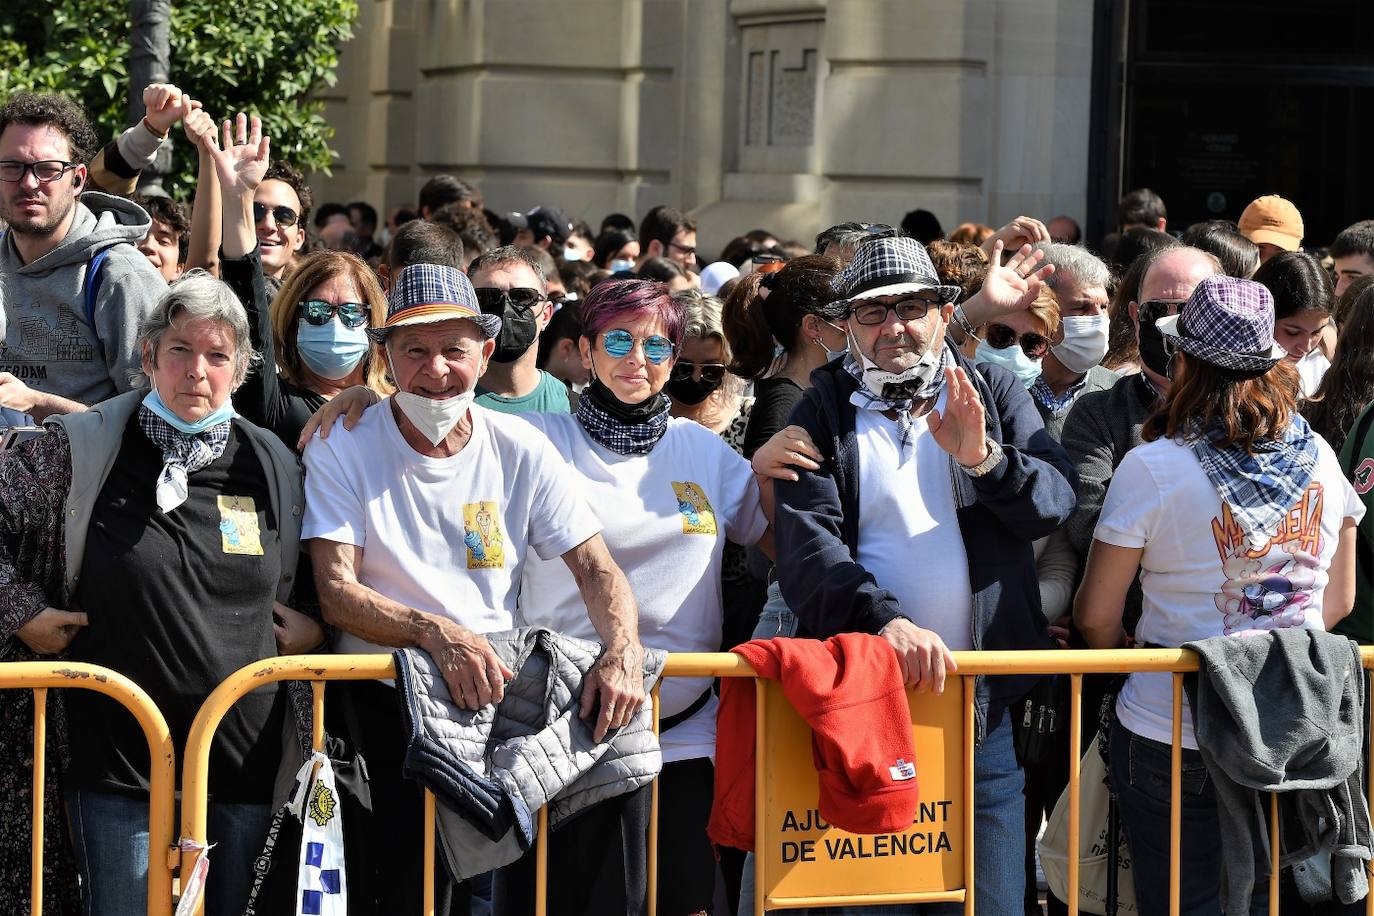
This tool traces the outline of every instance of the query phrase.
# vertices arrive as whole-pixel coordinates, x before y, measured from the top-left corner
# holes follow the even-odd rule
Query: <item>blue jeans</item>
[[[1016,759],[1009,714],[998,724],[975,750],[975,855],[976,911],[995,914],[1021,914],[1025,891],[1023,774]],[[819,916],[898,916],[919,913],[931,916],[952,916],[962,913],[962,904],[929,904],[842,908],[822,908],[794,911]],[[754,638],[790,637],[796,634],[797,620],[782,600],[776,584],[772,584]],[[754,916],[754,856],[746,856],[738,916]]]
[[[1169,828],[1171,764],[1171,746],[1132,733],[1118,722],[1113,723],[1110,744],[1110,777],[1131,855],[1131,872],[1140,916],[1162,916],[1169,912]],[[1217,819],[1217,803],[1207,770],[1198,751],[1182,750],[1181,795],[1180,912],[1184,916],[1221,916],[1220,883],[1224,844]],[[1258,916],[1268,912],[1267,862],[1256,862],[1256,875],[1262,877],[1254,892],[1250,912]]]
[[[69,789],[66,794],[67,810],[82,889],[85,916],[125,916],[146,911],[148,856],[148,798],[98,791]],[[211,803],[208,810],[207,840],[216,844],[210,855],[205,916],[241,916],[247,901],[253,875],[253,865],[265,842],[271,814],[270,805]]]

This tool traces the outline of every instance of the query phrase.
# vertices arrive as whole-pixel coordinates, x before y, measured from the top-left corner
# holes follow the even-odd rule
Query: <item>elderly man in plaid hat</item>
[[[636,606],[626,580],[602,541],[600,522],[581,497],[564,461],[540,432],[523,421],[473,404],[476,383],[493,352],[501,318],[483,313],[467,276],[452,268],[420,263],[401,270],[390,289],[388,320],[370,333],[382,345],[398,392],[368,410],[354,427],[311,442],[304,455],[309,479],[303,537],[309,539],[323,613],[339,631],[336,650],[350,653],[390,651],[390,647],[420,646],[439,664],[454,701],[471,710],[500,701],[510,672],[481,633],[512,629],[518,586],[529,549],[548,559],[560,555],[573,571],[605,651],[584,680],[583,717],[597,716],[595,739],[628,723],[645,699]],[[343,692],[354,710],[355,738],[369,765],[377,848],[373,862],[377,912],[413,915],[421,909],[421,789],[402,778],[398,703],[390,685],[351,681]]]
[[[1065,452],[1048,436],[1027,389],[1010,372],[995,366],[974,367],[944,338],[960,289],[941,284],[924,247],[910,238],[879,238],[860,245],[852,262],[833,280],[832,320],[842,321],[848,337],[847,357],[818,370],[791,420],[809,433],[823,459],[816,470],[799,470],[797,481],[775,480],[778,575],[783,596],[799,620],[799,634],[825,638],[848,630],[878,634],[893,646],[909,685],[942,692],[954,651],[1044,648],[1050,645],[1040,607],[1032,543],[1060,526],[1074,509],[1076,476]],[[1022,775],[1014,752],[1007,708],[1035,685],[1033,677],[980,678],[976,692],[976,872],[979,908],[998,913],[1021,912],[1024,889]],[[1025,248],[989,274],[994,288],[1014,286],[1010,299],[1033,298],[1040,286],[1035,257]],[[1000,243],[991,261],[1000,264]]]

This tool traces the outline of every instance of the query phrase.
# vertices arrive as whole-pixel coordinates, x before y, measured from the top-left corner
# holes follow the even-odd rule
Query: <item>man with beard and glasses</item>
[[[131,387],[131,373],[138,368],[134,344],[140,322],[150,313],[167,283],[137,247],[152,226],[148,214],[128,200],[96,192],[83,193],[88,177],[85,163],[98,144],[84,113],[74,103],[55,95],[16,93],[0,109],[0,218],[10,226],[0,244],[0,419],[11,425],[80,411]]]
[[[1027,388],[1011,372],[994,365],[974,367],[944,339],[961,289],[941,284],[924,246],[905,237],[866,241],[832,283],[835,314],[847,333],[847,355],[816,370],[790,421],[806,430],[822,458],[811,469],[797,468],[797,480],[775,479],[777,571],[783,597],[800,622],[798,635],[824,638],[849,631],[877,634],[894,647],[905,682],[919,689],[943,692],[953,651],[1046,648],[1049,643],[1040,609],[1032,542],[1058,528],[1073,511],[1075,477],[1066,453],[1048,436]],[[1038,677],[979,678],[975,698],[975,869],[980,907],[1000,914],[1020,911],[1024,891],[1022,772],[1014,752],[1008,707],[1035,687]],[[986,279],[983,290],[999,300],[1012,272],[1023,297],[1008,297],[1023,307],[1040,292],[1036,258],[1024,247]],[[1000,264],[1001,243],[996,244],[992,264]]]
[[[533,252],[512,246],[506,246],[481,255],[470,264],[468,272],[483,313],[500,318],[500,330],[494,350],[478,385],[476,403],[496,411],[515,414],[530,412],[570,413],[570,405],[566,386],[557,378],[538,368],[538,338],[552,317],[554,309],[548,297],[545,279]]]

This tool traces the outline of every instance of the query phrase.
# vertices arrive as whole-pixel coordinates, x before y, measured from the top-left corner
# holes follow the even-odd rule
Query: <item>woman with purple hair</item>
[[[640,636],[643,644],[675,652],[718,651],[722,630],[721,563],[726,538],[745,546],[761,542],[771,554],[771,536],[750,465],[718,436],[693,420],[672,417],[664,388],[679,355],[684,333],[684,314],[663,283],[626,279],[596,286],[582,306],[581,356],[592,375],[575,415],[529,414],[526,419],[542,428],[580,476],[585,497],[602,522],[605,541],[628,578],[639,605]],[[658,913],[676,916],[712,910],[716,861],[705,831],[711,805],[716,701],[708,678],[664,680],[661,692],[661,744],[665,763],[660,784],[659,861],[674,865],[659,871]],[[517,622],[596,640],[573,577],[564,563],[545,563],[532,554],[525,563]],[[606,849],[560,849],[558,833],[552,834],[551,856],[603,857]],[[498,903],[506,882],[498,878]]]

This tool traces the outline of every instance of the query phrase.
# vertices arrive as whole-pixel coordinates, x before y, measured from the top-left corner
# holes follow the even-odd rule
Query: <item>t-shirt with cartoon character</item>
[[[724,618],[721,585],[722,553],[726,538],[743,546],[757,543],[767,527],[750,465],[717,435],[694,421],[674,417],[650,455],[619,455],[593,441],[573,415],[527,414],[523,418],[542,429],[580,477],[579,488],[604,526],[603,535],[611,554],[626,576],[638,604],[640,637],[643,645],[679,652],[718,651]],[[524,570],[517,624],[546,626],[582,638],[599,640],[571,574],[561,561],[531,558]],[[714,699],[661,738],[665,762],[713,755],[715,706]],[[710,685],[710,679],[666,678],[661,689],[661,714],[667,718],[689,707]]]
[[[1317,437],[1319,456],[1310,485],[1261,548],[1253,549],[1188,444],[1165,439],[1143,444],[1129,452],[1112,479],[1094,538],[1119,547],[1143,548],[1140,577],[1144,598],[1142,615],[1135,634],[1137,642],[1170,647],[1221,635],[1241,637],[1287,626],[1323,630],[1322,598],[1343,523],[1362,518],[1365,509],[1343,474],[1336,455],[1322,438]],[[1167,743],[1171,741],[1172,682],[1169,674],[1132,674],[1118,697],[1117,712],[1122,724],[1137,735]],[[1183,708],[1183,746],[1196,749],[1187,703]]]

